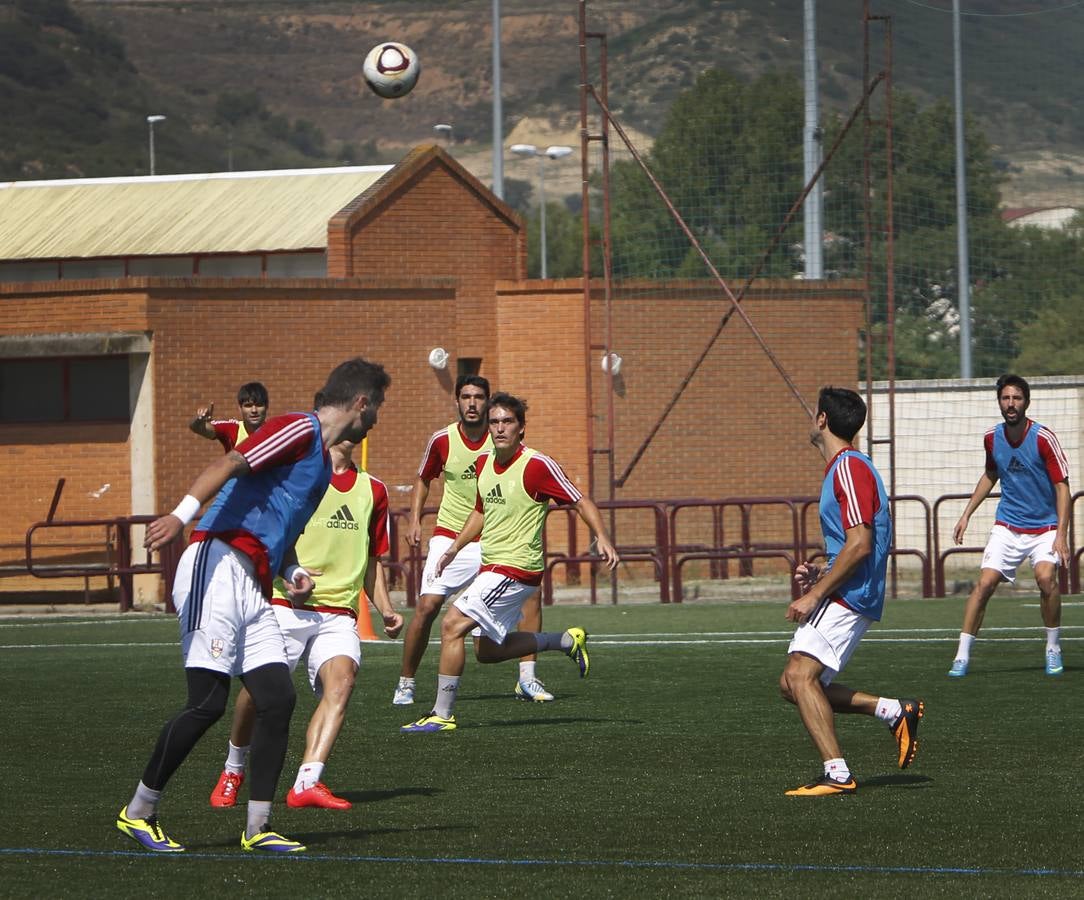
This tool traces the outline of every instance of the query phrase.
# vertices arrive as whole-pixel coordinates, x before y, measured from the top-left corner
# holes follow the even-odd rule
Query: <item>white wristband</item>
[[[199,511],[202,504],[198,499],[191,495],[186,495],[173,511],[172,515],[179,519],[183,525],[187,525],[196,515]]]
[[[311,580],[312,576],[305,568],[299,565],[291,565],[284,571],[284,580],[288,583],[293,584],[297,574],[300,573],[306,576]]]

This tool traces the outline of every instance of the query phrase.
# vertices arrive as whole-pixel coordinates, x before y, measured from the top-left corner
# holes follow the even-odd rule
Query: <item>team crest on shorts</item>
[[[213,658],[217,659],[222,655],[224,648],[224,641],[221,639],[212,639],[210,646],[210,651]]]

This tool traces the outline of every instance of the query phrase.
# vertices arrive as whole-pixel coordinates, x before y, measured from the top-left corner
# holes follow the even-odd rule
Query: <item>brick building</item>
[[[404,506],[427,435],[453,417],[452,386],[457,371],[477,371],[530,402],[528,442],[559,459],[579,484],[588,485],[592,446],[601,446],[608,399],[593,347],[603,344],[600,306],[585,317],[583,285],[577,280],[528,281],[524,220],[441,149],[426,145],[389,167],[8,184],[0,187],[0,454],[9,483],[7,513],[0,525],[4,561],[15,559],[27,526],[45,517],[58,477],[67,479],[56,517],[76,520],[168,510],[219,447],[192,435],[186,428],[197,407],[214,401],[217,414],[232,414],[237,385],[257,379],[269,386],[272,413],[306,408],[330,367],[357,353],[384,362],[394,381],[368,447],[368,467],[389,484],[393,506]],[[804,415],[746,330],[736,327],[704,366],[616,496],[625,497],[810,492],[818,482],[815,465],[779,474],[778,458],[804,452]],[[627,361],[614,396],[614,461],[619,471],[662,408],[723,310],[717,291],[696,283],[638,286],[613,293],[613,345]],[[750,290],[744,305],[807,397],[824,382],[855,383],[862,300],[856,285],[778,282]],[[729,417],[713,415],[720,402],[733,403],[738,385],[743,415],[755,417],[759,438],[735,440]],[[606,463],[594,460],[595,496],[608,495]],[[434,370],[426,360],[436,346],[452,355],[448,369]],[[590,390],[595,414],[590,437],[585,411]],[[0,589],[24,586],[10,578]]]

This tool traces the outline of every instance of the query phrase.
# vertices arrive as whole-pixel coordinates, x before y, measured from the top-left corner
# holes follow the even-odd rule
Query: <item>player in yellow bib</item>
[[[434,530],[430,540],[416,611],[405,632],[401,674],[393,696],[393,705],[411,705],[415,700],[416,674],[427,647],[432,628],[447,598],[463,590],[478,574],[483,559],[477,539],[466,544],[451,563],[438,574],[436,565],[462,529],[474,507],[477,493],[475,468],[479,454],[493,448],[485,416],[490,394],[489,380],[477,375],[463,375],[458,378],[455,387],[459,420],[434,433],[429,440],[415,481],[407,539],[414,546],[422,540],[420,520],[431,480],[443,478],[443,493]],[[536,656],[532,653],[521,659],[514,695],[523,700],[545,702],[555,699],[536,674]],[[535,593],[524,605],[521,631],[536,632],[542,628],[541,598]]]
[[[441,651],[435,707],[427,716],[401,727],[403,733],[431,733],[456,729],[453,709],[465,663],[464,637],[471,632],[475,639],[475,654],[480,663],[496,663],[529,653],[561,650],[577,663],[582,678],[588,674],[587,632],[577,626],[560,633],[532,633],[513,630],[521,619],[524,602],[538,591],[544,571],[542,538],[547,508],[551,500],[572,506],[594,533],[599,554],[612,571],[620,559],[605,529],[599,510],[590,498],[584,497],[554,460],[523,445],[526,404],[507,393],[497,393],[491,399],[487,418],[494,451],[479,457],[477,464],[477,490],[474,508],[461,531],[437,563],[438,576],[471,541],[481,538],[482,569],[465,594],[456,599],[445,615],[441,629]]]
[[[309,681],[320,701],[309,723],[303,760],[293,786],[286,795],[287,806],[350,809],[350,801],[334,795],[321,780],[324,768],[342,726],[361,657],[355,619],[369,610],[359,610],[359,595],[362,588],[383,617],[385,634],[396,638],[404,622],[391,606],[379,558],[388,551],[388,495],[384,483],[357,469],[352,460],[356,443],[343,441],[329,448],[332,464],[331,484],[294,546],[298,565],[313,575],[316,586],[311,596],[298,608],[290,604],[282,578],[275,579],[271,602],[285,641],[287,661],[293,671],[307,650]],[[246,690],[239,693],[225,768],[211,796],[211,806],[233,807],[244,777],[246,758],[255,719],[255,708]]]
[[[218,440],[227,453],[261,427],[267,419],[269,404],[269,396],[266,388],[261,382],[249,382],[240,387],[236,396],[241,419],[213,419],[214,403],[199,409],[188,427],[195,433],[210,440]]]

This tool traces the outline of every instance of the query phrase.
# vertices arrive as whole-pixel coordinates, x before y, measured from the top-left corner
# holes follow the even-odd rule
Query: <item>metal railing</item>
[[[166,586],[165,603],[167,611],[174,612],[170,590],[179,558],[184,546],[182,541],[173,541],[155,554],[148,553],[146,562],[133,562],[131,532],[132,526],[148,524],[159,517],[152,515],[139,515],[87,520],[48,520],[31,525],[26,534],[24,547],[27,573],[37,578],[48,579],[100,576],[117,580],[120,591],[120,609],[125,612],[132,608],[135,575],[160,574]],[[103,529],[102,539],[95,541],[73,542],[69,540],[51,542],[38,536],[60,529],[70,532],[85,529]],[[102,557],[90,561],[70,554],[57,554],[56,549],[87,546],[101,548]]]
[[[809,519],[819,499],[806,496],[778,496],[598,501],[599,508],[614,517],[617,548],[624,563],[648,563],[662,603],[682,603],[688,565],[705,562],[708,579],[725,580],[732,577],[731,564],[737,564],[738,577],[749,577],[757,560],[780,560],[791,573],[800,562],[824,555],[822,544],[810,537],[820,531]],[[135,575],[160,573],[167,584],[166,605],[172,611],[169,585],[184,544],[178,540],[141,564],[132,562],[131,528],[151,522],[156,516],[123,516],[93,520],[43,521],[29,527],[24,544],[25,566],[11,566],[12,574],[27,573],[39,578],[100,577],[119,582],[122,610],[131,608]],[[555,506],[548,510],[544,535],[543,603],[553,604],[557,585],[556,570],[564,569],[566,585],[587,584],[590,603],[598,603],[599,577],[609,580],[596,555],[582,548],[582,526],[572,508]],[[906,503],[920,506],[920,534],[915,546],[893,548],[893,560],[904,555],[918,560],[923,596],[946,596],[946,562],[957,554],[982,554],[984,546],[942,547],[941,534],[944,503],[966,501],[971,495],[962,493],[939,496],[932,504],[918,494],[891,497],[894,508]],[[402,509],[390,511],[390,550],[384,564],[389,571],[389,586],[403,588],[408,606],[415,607],[421,589],[425,558],[422,547],[408,545],[403,537],[410,511]],[[1082,547],[1076,548],[1072,525],[1083,491],[1071,495],[1070,566],[1059,571],[1062,592],[1080,592]],[[59,529],[100,529],[94,540],[49,543],[37,537]],[[422,511],[423,532],[430,533],[437,511],[433,506]],[[698,510],[707,515],[693,534],[689,520]],[[623,540],[623,535],[638,535],[640,540]],[[611,590],[610,601],[616,603],[617,591]]]

